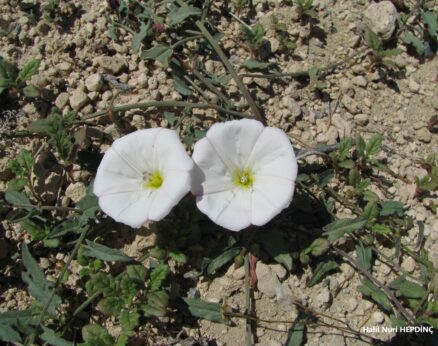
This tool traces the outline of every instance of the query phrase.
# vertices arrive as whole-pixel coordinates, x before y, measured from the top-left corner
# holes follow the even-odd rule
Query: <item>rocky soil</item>
[[[438,136],[428,128],[428,122],[438,109],[438,59],[418,59],[405,50],[392,59],[406,73],[393,76],[373,66],[367,54],[359,54],[327,76],[325,92],[322,96],[294,78],[274,79],[243,77],[243,81],[258,101],[269,125],[278,127],[287,132],[295,148],[310,148],[337,143],[342,138],[359,134],[369,139],[375,133],[383,134],[385,149],[381,157],[400,178],[387,191],[376,183],[371,187],[376,194],[401,201],[409,207],[407,213],[413,217],[415,224],[404,241],[414,244],[418,236],[418,221],[424,222],[427,248],[434,266],[438,268],[438,216],[429,206],[438,203],[437,195],[418,200],[415,195],[415,178],[425,176],[428,172],[418,163],[438,148]],[[0,190],[5,190],[10,174],[6,165],[22,147],[40,155],[46,148],[43,138],[11,138],[7,135],[16,130],[25,130],[33,120],[46,117],[53,104],[65,114],[71,110],[77,111],[82,118],[113,105],[166,99],[182,100],[183,96],[175,90],[171,72],[157,62],[145,61],[130,49],[131,37],[128,33],[117,43],[108,36],[109,1],[61,1],[66,26],[40,18],[33,18],[13,0],[0,0],[0,23],[13,23],[18,28],[13,39],[0,35],[0,56],[21,66],[31,58],[41,58],[39,72],[29,82],[43,89],[47,97],[34,101],[21,97],[14,101],[0,99]],[[256,13],[252,22],[259,22],[265,29],[271,52],[276,52],[280,43],[271,26],[273,16],[286,23],[288,32],[298,45],[292,56],[284,53],[271,55],[270,59],[278,64],[279,70],[289,73],[306,70],[314,66],[327,66],[353,55],[366,45],[361,37],[367,24],[376,28],[383,38],[391,37],[395,29],[396,10],[369,9],[370,1],[348,1],[314,0],[318,21],[317,28],[302,24],[296,14],[296,6],[270,1],[255,1]],[[312,288],[305,286],[312,274],[310,267],[301,273],[288,273],[283,266],[270,262],[257,261],[258,290],[255,294],[256,313],[259,318],[291,322],[299,315],[294,300],[312,309],[348,322],[356,331],[366,326],[392,326],[389,317],[370,301],[363,298],[356,288],[361,284],[360,276],[349,264],[343,263],[340,270]],[[2,269],[0,311],[21,310],[27,307],[31,300],[12,263],[5,260],[17,252],[22,242],[30,242],[30,236],[16,225],[3,221],[0,237],[0,259],[5,265]],[[212,302],[227,302],[233,309],[244,311],[244,267],[236,269],[232,264],[213,277],[201,277],[194,288],[202,299]],[[72,206],[84,196],[93,174],[74,164],[71,179],[67,186],[61,184],[62,172],[53,167],[47,170],[44,181],[37,188],[43,189],[46,203],[60,202],[65,207]],[[236,320],[237,325],[232,327],[201,320],[197,326],[181,326],[187,335],[197,340],[215,340],[217,345],[244,345],[245,320]],[[223,16],[218,27],[224,34],[220,42],[239,74],[248,72],[239,65],[252,55],[242,42],[239,21],[231,16]],[[104,117],[90,122],[84,146],[99,143],[102,152],[121,134],[118,127]],[[364,341],[335,329],[316,327],[307,337],[307,345],[364,345]],[[124,120],[131,129],[161,126],[168,127],[170,122],[154,111],[131,110],[124,113]],[[284,322],[262,324],[257,329],[258,345],[279,346],[286,342],[289,325]],[[155,235],[150,230],[144,229],[119,246],[126,254],[136,257],[155,244]],[[50,280],[55,278],[67,254],[61,252],[39,257],[39,264]],[[377,261],[372,269],[373,274],[384,284],[396,277],[387,264]],[[194,121],[201,124],[204,118],[211,123],[217,117],[215,110],[192,110]],[[207,72],[220,74],[226,71],[219,61],[205,59],[202,63]],[[401,264],[402,269],[415,276],[419,273],[418,263],[407,257]],[[152,343],[160,345],[169,340],[157,330],[145,328]],[[236,98],[240,98],[236,84],[231,81],[227,92]],[[374,337],[389,341],[395,334],[377,332]],[[338,215],[347,216],[353,212],[337,204]],[[380,250],[391,258],[395,250],[381,246]],[[323,163],[320,157],[308,157],[307,162]],[[75,277],[71,276],[67,285],[75,287]],[[182,128],[191,120],[187,117],[182,120]],[[169,317],[168,323],[177,323],[173,317]],[[343,188],[333,183],[335,189]]]

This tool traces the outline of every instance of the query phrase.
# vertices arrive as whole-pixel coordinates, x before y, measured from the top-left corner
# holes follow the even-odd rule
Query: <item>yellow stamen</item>
[[[163,182],[163,178],[160,172],[158,171],[156,171],[152,173],[145,176],[145,180],[144,187],[150,189],[157,189],[161,187]]]
[[[235,172],[233,182],[238,186],[245,189],[252,187],[254,181],[254,177],[251,171],[246,169],[247,170],[238,170]]]

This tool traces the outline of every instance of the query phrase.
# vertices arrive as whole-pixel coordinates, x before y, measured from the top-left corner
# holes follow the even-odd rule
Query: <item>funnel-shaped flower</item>
[[[215,124],[211,127],[204,138],[196,143],[192,157],[196,165],[193,171],[192,180],[192,193],[197,196],[197,207],[217,224],[232,231],[239,231],[253,224],[259,226],[264,225],[282,210],[288,206],[292,200],[297,172],[297,163],[293,149],[286,134],[277,128],[265,127],[259,122],[255,120],[244,119]]]
[[[157,221],[165,217],[190,189],[190,177],[193,163],[182,145],[176,132],[172,130],[160,128],[152,128],[134,132],[116,140],[106,152],[98,169],[94,185],[94,192],[99,198],[99,205],[103,211],[117,221],[135,228],[139,227],[148,220]]]

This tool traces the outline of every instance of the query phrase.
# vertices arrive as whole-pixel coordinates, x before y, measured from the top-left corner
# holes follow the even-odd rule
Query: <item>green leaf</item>
[[[174,87],[177,92],[184,96],[189,96],[193,94],[193,92],[182,79],[175,74],[174,75],[173,77],[174,81]]]
[[[325,238],[318,238],[314,240],[310,246],[310,250],[309,252],[314,256],[320,256],[326,252],[329,248],[330,246],[330,242]]]
[[[375,192],[369,190],[365,190],[363,194],[363,199],[366,201],[371,202],[375,202],[379,201],[379,197],[378,196]]]
[[[359,157],[365,157],[365,150],[366,144],[362,136],[358,135],[357,134],[355,145],[356,143],[356,150]]]
[[[214,274],[217,270],[221,268],[226,264],[234,259],[234,257],[240,253],[240,249],[235,247],[231,248],[229,248],[225,250],[216,257],[211,260],[208,264],[206,270],[208,274]]]
[[[56,307],[62,302],[60,297],[54,293],[53,284],[45,279],[44,273],[42,271],[39,267],[37,263],[32,257],[30,253],[26,244],[22,244],[22,255],[23,263],[27,271],[22,273],[22,278],[24,282],[28,285],[28,290],[31,295],[35,298],[44,306],[50,301],[47,311],[54,317],[56,313]]]
[[[365,150],[367,158],[368,157],[370,157],[376,154],[380,151],[383,138],[382,135],[378,134],[375,134],[369,141],[366,145]]]
[[[126,272],[129,278],[130,278],[140,283],[144,283],[147,277],[147,270],[143,265],[139,264],[136,264],[132,265],[128,265],[126,268]]]
[[[99,310],[103,312],[104,314],[111,315],[115,316],[119,314],[123,306],[123,301],[121,297],[106,297],[99,302],[97,306]]]
[[[401,36],[402,41],[406,44],[408,45],[412,45],[415,49],[417,54],[421,56],[425,54],[425,50],[423,41],[422,41],[411,33],[410,31],[404,31],[402,35]]]
[[[170,250],[169,255],[175,262],[184,264],[187,263],[187,256],[183,253],[181,252],[171,251]]]
[[[352,160],[346,160],[339,162],[338,166],[342,168],[351,169],[355,166],[355,162]]]
[[[143,22],[141,22],[140,31],[132,36],[131,45],[132,50],[136,53],[138,52],[143,41],[148,35],[150,27],[149,22],[147,25]]]
[[[221,309],[220,304],[214,303],[209,303],[197,298],[184,298],[183,300],[187,305],[188,309],[192,315],[192,316],[203,319],[218,323],[222,323],[227,325],[231,325],[230,321],[222,318]]]
[[[246,68],[250,70],[258,69],[261,70],[267,69],[271,64],[272,63],[261,62],[254,59],[249,59],[245,61],[241,66]]]
[[[261,233],[260,236],[262,243],[262,245],[271,257],[272,256],[275,261],[281,264],[289,271],[291,271],[293,266],[293,261],[291,253],[287,246],[287,241],[281,233],[279,229],[273,229],[272,231]]]
[[[37,224],[29,219],[27,219],[22,221],[21,220],[20,224],[24,230],[30,234],[32,238],[32,240],[37,241],[44,239],[45,235],[45,231]]]
[[[388,200],[390,201],[385,201],[381,202],[381,207],[380,216],[398,215],[400,217],[404,215],[404,206],[402,202],[396,201]]]
[[[153,270],[150,275],[150,289],[149,289],[151,292],[156,291],[160,289],[162,284],[166,279],[170,271],[169,267],[165,264],[160,264],[160,265],[153,269]]]
[[[199,8],[192,6],[188,6],[186,5],[182,7],[176,7],[176,6],[169,12],[167,16],[168,18],[168,25],[173,26],[181,23],[186,19],[191,16],[200,16],[202,12]]]
[[[21,343],[22,341],[20,334],[15,330],[12,326],[5,324],[4,325],[0,324],[0,340],[6,342],[14,342]]]
[[[11,190],[20,191],[27,185],[28,181],[28,179],[26,178],[14,178],[8,182],[7,188]]]
[[[145,60],[149,59],[152,60],[157,60],[166,68],[167,68],[169,64],[169,60],[173,53],[173,48],[172,50],[169,46],[163,45],[156,45],[156,46],[148,50],[141,53],[141,58]]]
[[[374,201],[370,202],[368,202],[364,209],[363,216],[365,216],[368,220],[372,220],[376,218],[379,214],[379,209],[377,203]]]
[[[55,331],[44,326],[42,326],[43,330],[43,332],[40,336],[40,338],[50,345],[57,346],[73,346],[73,342],[68,341],[64,339],[57,335],[56,335]]]
[[[370,48],[377,52],[381,50],[382,50],[382,43],[379,37],[379,36],[369,29],[367,29],[365,33],[365,41]]]
[[[387,234],[391,232],[391,230],[388,226],[381,224],[374,224],[371,228],[372,231],[376,233],[383,234]]]
[[[361,181],[361,178],[359,170],[356,168],[354,168],[349,171],[348,180],[349,178],[349,184],[352,186],[357,188],[357,187]]]
[[[0,57],[0,80],[4,80],[9,82],[13,84],[14,87],[15,83],[15,82],[18,72],[17,68],[13,65],[7,62]]]
[[[27,209],[25,210],[30,210],[32,209],[32,205],[29,200],[25,194],[17,191],[8,189],[5,193],[5,200],[9,203],[17,207]]]
[[[385,310],[390,311],[392,310],[391,304],[388,298],[383,291],[376,286],[369,280],[365,279],[360,287],[358,287],[358,291],[365,295],[365,296],[369,296],[373,300],[384,308]]]
[[[96,258],[102,260],[108,261],[112,261],[129,262],[134,261],[133,259],[127,256],[117,249],[110,248],[101,244],[96,243],[86,240],[87,245],[84,245],[84,249],[83,254],[86,256]]]
[[[369,247],[365,248],[362,243],[363,242],[359,242],[359,243],[356,247],[356,253],[357,261],[360,267],[365,270],[369,270],[371,267],[372,251],[371,247]]]
[[[31,77],[37,73],[41,61],[39,59],[35,59],[30,61],[29,61],[20,71],[16,80],[17,84],[19,84],[30,79]]]
[[[97,211],[101,210],[100,209],[97,196],[93,193],[93,183],[90,183],[87,190],[87,194],[78,202],[76,206],[81,209],[82,213],[80,216],[81,219],[87,220],[94,217]]]
[[[11,80],[4,78],[5,77],[0,77],[0,87],[2,90],[12,88],[16,86],[15,82]]]
[[[113,346],[114,342],[114,338],[110,335],[106,329],[96,324],[88,325],[82,327],[82,336],[85,341],[90,343],[89,346]]]
[[[328,236],[329,241],[332,242],[340,238],[344,235],[358,230],[362,228],[366,225],[367,221],[366,217],[361,216],[354,219],[345,219],[337,220],[328,225],[324,226],[324,234]]]
[[[39,88],[34,85],[30,84],[23,88],[23,92],[26,97],[33,98],[39,97],[41,94],[41,92]]]
[[[430,36],[436,40],[436,36],[438,27],[437,15],[436,13],[431,11],[426,11],[428,12],[422,12],[421,14],[423,22],[427,25],[428,32]]]
[[[339,266],[337,262],[330,260],[331,261],[324,262],[320,262],[314,271],[312,276],[307,284],[308,287],[311,287],[322,281],[326,274],[331,271],[337,269]]]
[[[288,332],[288,337],[285,346],[299,346],[303,345],[304,339],[305,325],[303,322],[299,321],[295,321],[292,325]]]
[[[136,311],[127,311],[125,310],[121,312],[120,317],[121,324],[122,326],[122,330],[125,332],[134,330],[139,324],[139,320],[140,316],[138,312]]]
[[[94,294],[94,293],[101,292],[105,294],[105,295],[110,294],[113,290],[115,285],[115,281],[111,274],[100,272],[98,272],[89,279],[86,284],[86,290],[88,295],[90,296]]]
[[[426,289],[414,282],[406,280],[404,277],[400,277],[392,282],[390,285],[392,288],[397,289],[397,294],[403,296],[407,298],[420,299],[424,297],[427,293]]]

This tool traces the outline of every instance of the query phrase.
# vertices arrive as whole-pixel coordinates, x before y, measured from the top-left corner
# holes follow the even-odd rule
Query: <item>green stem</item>
[[[250,253],[246,252],[244,259],[245,279],[244,288],[245,286],[245,316],[252,316],[252,309],[251,292],[250,283],[249,285],[250,277],[250,263],[249,259]],[[252,346],[254,343],[254,339],[252,331],[252,326],[251,319],[247,317],[246,322],[245,345],[248,346]]]
[[[54,285],[53,291],[49,299],[44,306],[39,316],[38,321],[38,326],[42,325],[43,320],[52,301],[56,291],[59,287],[60,284],[72,261],[75,257],[80,247],[86,236],[89,227],[85,227],[82,231],[68,259],[58,277]],[[25,345],[29,345],[33,344],[36,336],[36,328],[30,336],[26,338]]]
[[[244,118],[251,118],[251,116],[245,113],[240,112],[227,109],[213,104],[205,103],[196,103],[180,101],[151,101],[147,102],[128,104],[113,107],[112,110],[115,112],[120,112],[127,111],[133,109],[145,109],[153,107],[170,107],[193,108],[207,109],[209,108],[214,109],[218,111]],[[84,117],[79,121],[74,122],[77,124],[83,123],[85,121],[105,115],[108,113],[108,110],[104,110],[93,113]]]
[[[244,97],[247,101],[250,107],[253,114],[253,118],[262,122],[265,123],[265,121],[261,115],[257,106],[251,96],[248,90],[234,69],[232,65],[228,59],[223,51],[201,21],[197,21],[196,25],[200,30],[206,39],[214,49],[232,77],[235,81],[240,90]]]

